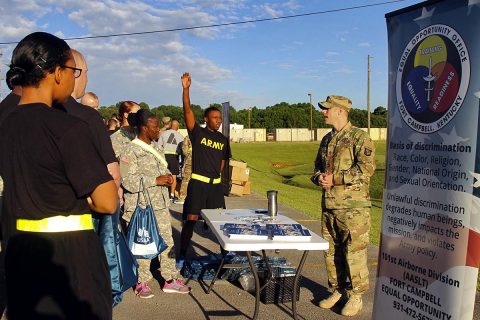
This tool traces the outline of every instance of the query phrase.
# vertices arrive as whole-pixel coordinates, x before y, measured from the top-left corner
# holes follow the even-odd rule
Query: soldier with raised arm
[[[192,170],[191,179],[188,185],[187,194],[183,209],[183,218],[184,222],[181,234],[181,240],[180,255],[177,266],[181,267],[183,263],[193,232],[195,224],[198,219],[202,209],[208,209],[225,208],[225,203],[220,175],[226,162],[231,156],[229,141],[222,133],[217,132],[222,122],[221,111],[214,107],[207,108],[204,113],[204,120],[207,126],[203,129],[195,120],[190,104],[189,90],[191,83],[191,78],[188,73],[184,73],[181,78],[183,90],[183,105],[184,117],[192,147]]]

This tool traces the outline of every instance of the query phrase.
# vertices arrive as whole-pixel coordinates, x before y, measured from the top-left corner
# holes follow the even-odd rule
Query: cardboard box
[[[229,165],[232,167],[247,168],[247,164],[248,163],[239,161],[233,160],[229,160]]]
[[[249,180],[249,170],[248,168],[232,167],[231,165],[230,170],[230,177],[232,181],[240,181],[245,182]]]
[[[243,185],[243,193],[244,195],[248,195],[251,194],[251,182],[249,181],[247,182]]]
[[[242,196],[243,194],[244,187],[240,185],[232,184],[230,191],[231,194],[235,195]]]
[[[231,180],[232,184],[234,184],[244,186],[247,182],[248,181],[235,180]]]

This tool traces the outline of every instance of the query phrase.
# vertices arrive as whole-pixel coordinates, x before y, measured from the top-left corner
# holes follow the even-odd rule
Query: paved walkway
[[[211,293],[207,295],[197,281],[191,281],[187,284],[192,287],[192,293],[187,295],[171,294],[166,294],[162,292],[158,281],[152,279],[151,284],[155,297],[151,299],[143,300],[136,297],[131,290],[125,293],[124,300],[114,310],[114,320],[149,319],[167,319],[172,320],[183,319],[187,320],[216,319],[244,319],[249,318],[253,315],[255,298],[236,285],[226,281],[217,281]],[[302,274],[300,300],[297,305],[299,319],[347,319],[340,315],[340,307],[335,307],[331,310],[325,310],[318,307],[318,302],[328,295],[325,266],[322,252],[311,251],[309,255]],[[211,231],[205,231],[199,222],[192,240],[194,250],[189,253],[190,257],[221,252]],[[372,318],[373,295],[376,275],[378,247],[370,246],[369,251],[370,289],[364,298],[364,309],[354,319],[364,320]],[[275,320],[280,319],[291,319],[291,303],[275,305],[271,304],[265,305],[260,303],[259,319]],[[255,195],[241,197],[226,197],[227,208],[264,208],[267,204],[266,198]],[[296,210],[280,205],[279,210],[320,235],[320,222]],[[179,242],[179,238],[181,227],[181,206],[173,205],[171,209],[175,244]],[[277,255],[287,257],[288,261],[295,265],[300,261],[301,252],[289,250],[283,250]],[[480,319],[480,295],[477,294],[474,319]],[[276,255],[272,250],[268,255]],[[389,319],[387,314],[384,319]]]

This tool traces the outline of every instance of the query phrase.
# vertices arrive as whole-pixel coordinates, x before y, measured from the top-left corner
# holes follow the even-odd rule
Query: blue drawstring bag
[[[137,200],[137,204],[129,224],[127,232],[127,241],[129,249],[136,259],[152,259],[156,257],[168,247],[160,234],[151,200],[145,187],[143,182],[143,178],[140,179],[140,191]],[[143,194],[146,204],[146,208],[142,208],[140,205],[140,195]]]

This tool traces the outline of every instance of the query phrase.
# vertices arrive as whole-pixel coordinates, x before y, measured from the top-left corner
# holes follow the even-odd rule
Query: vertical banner
[[[480,48],[480,1],[474,0],[445,1],[425,2],[387,15],[389,51],[389,120],[387,146],[387,156],[380,252],[374,307],[374,319],[414,319],[471,320],[473,316],[480,252],[480,150],[479,146]]]
[[[230,140],[230,102],[226,102],[222,103],[222,134],[225,136]]]
[[[222,104],[222,133],[230,142],[230,102],[225,102],[223,103]],[[228,196],[230,192],[230,177],[229,162],[228,160],[225,164],[222,174],[222,183],[224,187],[224,195]]]

